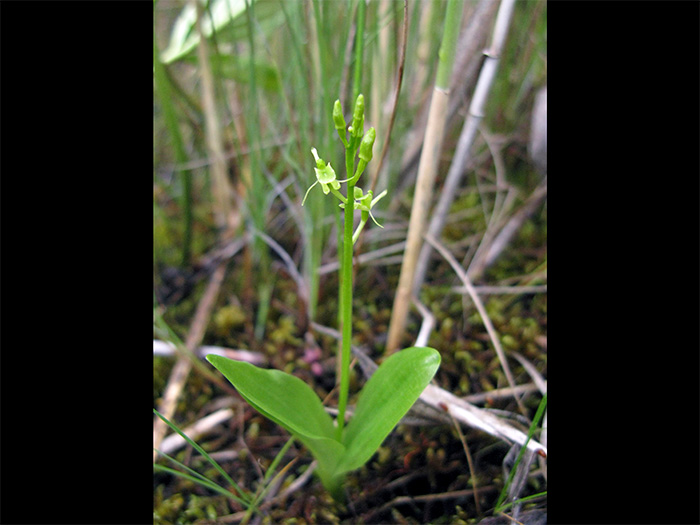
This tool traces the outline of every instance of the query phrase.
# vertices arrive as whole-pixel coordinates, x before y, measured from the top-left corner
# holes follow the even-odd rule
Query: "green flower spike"
[[[321,184],[324,194],[327,194],[332,191],[337,196],[344,202],[347,200],[337,191],[340,187],[340,182],[346,182],[336,180],[336,174],[330,163],[326,164],[318,155],[316,148],[312,148],[311,151],[316,161],[316,167],[314,168],[317,180],[309,188],[306,193],[302,202],[302,207],[311,189],[317,184]]]

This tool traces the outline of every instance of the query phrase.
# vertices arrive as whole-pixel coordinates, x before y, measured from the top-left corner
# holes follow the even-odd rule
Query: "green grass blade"
[[[153,464],[156,471],[164,472],[186,479],[225,496],[235,501],[246,508],[251,507],[251,502],[240,498],[231,493],[230,491],[205,477],[201,474],[191,469],[175,459],[155,449],[160,454],[180,467],[192,473],[192,475],[158,464]]]
[[[181,436],[189,444],[211,463],[233,488],[240,494],[242,498],[249,498],[245,492],[238,485],[223,469],[216,461],[212,459],[204,449],[192,440],[175,425],[155,409],[153,409],[153,412],[164,421],[167,425]]]
[[[266,474],[265,472],[264,481],[268,481],[269,479],[277,468],[278,465],[286,453],[292,445],[295,440],[292,436],[285,444],[280,450],[268,468]]]
[[[210,484],[214,484],[220,486],[219,484],[211,480],[202,474],[187,466],[171,456],[159,450],[154,448],[161,456],[173,463],[182,469],[188,472],[192,475]]]
[[[505,504],[499,507],[499,511],[503,512],[516,504],[523,503],[536,499],[547,496],[547,491],[543,491],[538,493],[527,496]]]
[[[278,453],[264,475],[264,482],[253,501],[253,505],[257,507],[274,484],[296,461],[296,459],[294,459],[290,462],[276,474],[272,480],[270,479],[275,472],[279,463],[287,451],[294,442],[295,438],[291,437]]]
[[[494,514],[502,510],[503,509],[502,504],[507,495],[507,490],[511,483],[517,469],[517,467],[521,460],[529,442],[533,435],[544,413],[547,403],[547,394],[545,393],[539,405],[534,418],[528,432],[527,438],[519,453],[500,494],[494,509]]]

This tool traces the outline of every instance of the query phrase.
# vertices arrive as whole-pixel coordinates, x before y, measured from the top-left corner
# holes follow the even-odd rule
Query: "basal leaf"
[[[335,428],[331,418],[324,409],[320,399],[308,385],[298,378],[278,370],[266,370],[247,363],[211,354],[206,359],[227,378],[250,405],[263,415],[287,430],[306,446],[318,461],[318,474],[325,487],[332,492],[337,492],[341,478],[335,474],[338,461],[344,456],[345,448],[335,437]]]
[[[332,420],[323,407],[321,401],[314,391],[301,379],[278,370],[261,369],[249,363],[233,360],[213,354],[207,356],[207,360],[225,376],[248,402],[265,415],[293,433],[309,437],[334,439],[335,431]]]
[[[347,426],[342,440],[347,450],[336,470],[337,475],[356,469],[368,461],[400,420],[412,406],[435,374],[440,364],[440,355],[435,349],[424,347],[412,347],[393,354],[380,365],[361,391],[354,414]]]

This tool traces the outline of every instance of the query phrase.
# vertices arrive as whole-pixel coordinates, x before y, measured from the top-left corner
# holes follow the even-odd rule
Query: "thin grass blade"
[[[211,463],[226,480],[241,496],[243,498],[249,501],[249,497],[246,493],[223,469],[204,449],[192,440],[175,425],[166,418],[155,409],[152,411],[167,424],[172,429],[176,432],[196,450]]]

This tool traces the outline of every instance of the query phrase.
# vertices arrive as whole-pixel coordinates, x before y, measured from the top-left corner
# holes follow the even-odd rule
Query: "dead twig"
[[[514,0],[504,0],[500,5],[496,20],[491,43],[488,49],[484,51],[485,58],[469,109],[469,114],[462,129],[454,156],[443,187],[439,201],[434,210],[430,223],[427,228],[427,233],[436,238],[440,236],[444,226],[446,217],[464,173],[465,167],[470,160],[470,151],[480,123],[484,115],[486,102],[489,93],[500,61],[500,54],[504,44],[514,5]],[[417,293],[424,280],[431,249],[429,245],[423,245],[415,267],[412,283],[412,293]]]
[[[297,286],[298,294],[306,307],[308,304],[309,294],[306,282],[296,267],[293,260],[285,250],[272,238],[263,232],[253,228],[253,234],[261,238],[269,247],[273,249],[284,262],[289,274],[295,282]]]
[[[460,440],[462,444],[470,471],[472,482],[476,511],[479,516],[481,513],[478,492],[477,480],[473,460],[467,444],[466,439],[458,422],[448,410],[450,416],[458,433]]]
[[[203,359],[210,354],[220,355],[235,360],[248,362],[259,366],[267,363],[267,358],[261,353],[243,349],[232,349],[223,347],[202,345],[198,347],[193,353],[198,357]],[[158,340],[153,340],[153,349],[154,355],[163,356],[168,356],[177,355],[177,347],[174,343]]]
[[[499,358],[503,370],[507,380],[511,388],[515,388],[515,382],[497,333],[489,317],[483,304],[466,273],[454,258],[451,253],[444,248],[431,234],[425,234],[426,241],[432,245],[448,262],[463,283],[476,307],[483,321],[495,350]],[[528,413],[517,395],[514,397],[523,415]]]
[[[419,398],[420,403],[416,403],[409,413],[415,412],[425,417],[431,417],[440,420],[449,424],[451,421],[445,412],[449,411],[452,416],[462,423],[509,442],[524,446],[527,441],[527,448],[543,457],[547,455],[546,447],[533,439],[528,440],[526,434],[503,421],[496,416],[465,401],[442,388],[429,384]]]
[[[463,498],[474,496],[475,490],[459,490],[435,494],[431,494],[414,496],[399,496],[381,506],[370,513],[363,516],[364,522],[372,522],[374,517],[378,514],[392,508],[400,505],[427,502],[432,502]],[[496,485],[488,485],[480,489],[483,493],[497,490]]]
[[[426,345],[429,339],[430,334],[432,331],[435,324],[435,318],[425,305],[423,305],[417,297],[413,296],[412,300],[423,317],[423,321],[418,335],[413,346],[421,347]]]
[[[483,273],[496,259],[502,252],[515,234],[522,226],[527,218],[532,215],[537,208],[547,196],[547,178],[545,177],[543,181],[527,200],[521,209],[516,212],[500,230],[498,234],[494,237],[492,241],[483,242],[469,266],[467,273],[471,279],[476,280],[480,278]]]
[[[464,5],[454,0],[447,0],[445,21],[434,88],[431,100],[430,109],[419,166],[411,212],[405,252],[391,314],[385,353],[389,355],[397,350],[405,329],[413,288],[414,272],[423,241],[422,235],[424,231],[433,194],[433,188],[444,138],[448,110],[450,79],[453,68],[457,40]]]
[[[233,411],[229,408],[223,408],[199,420],[195,423],[187,428],[183,429],[183,433],[195,441],[208,434],[217,426],[221,423],[233,417]],[[178,433],[173,433],[162,440],[159,450],[164,454],[170,455],[175,451],[186,445],[186,441]]]
[[[226,264],[222,262],[213,272],[206,290],[197,307],[185,344],[187,349],[192,352],[199,346],[202,340],[214,305],[225,276]],[[167,420],[172,420],[177,401],[183,389],[192,366],[192,360],[186,356],[180,356],[173,369],[160,404],[159,411]],[[159,449],[167,428],[165,422],[158,417],[154,417],[154,437],[153,448]],[[157,457],[157,453],[154,449],[154,461]]]
[[[503,294],[510,294],[515,295],[528,294],[547,293],[547,285],[521,286],[474,286],[474,290],[480,295]],[[461,294],[468,294],[466,287],[453,287],[450,292]]]
[[[508,387],[470,395],[465,397],[464,400],[472,404],[483,403],[489,400],[501,398],[510,397],[514,395],[518,395],[530,393],[538,391],[538,386],[531,382],[530,384],[518,385],[513,389],[513,388]]]

